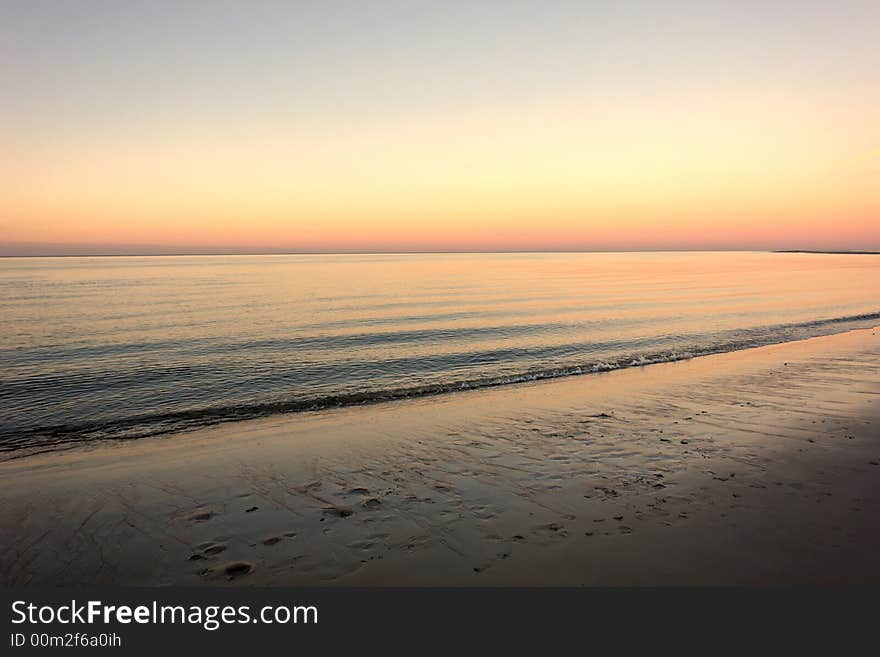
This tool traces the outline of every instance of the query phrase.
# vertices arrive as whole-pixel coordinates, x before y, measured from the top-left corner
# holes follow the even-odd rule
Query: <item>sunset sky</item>
[[[880,1],[662,2],[58,2],[3,0],[0,9],[0,254],[237,251],[525,250],[745,248],[879,249],[880,245]]]

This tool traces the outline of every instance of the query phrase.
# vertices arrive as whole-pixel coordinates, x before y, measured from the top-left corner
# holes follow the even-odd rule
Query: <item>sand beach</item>
[[[880,377],[880,330],[869,329],[645,367],[410,400],[268,417],[150,439],[98,441],[64,450],[25,456],[6,454],[0,468],[0,581],[5,585],[343,585],[502,585],[756,585],[880,583]]]

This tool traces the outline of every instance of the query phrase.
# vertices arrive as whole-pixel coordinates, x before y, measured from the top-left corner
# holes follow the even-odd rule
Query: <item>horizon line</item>
[[[105,253],[62,253],[0,254],[0,258],[100,258],[123,257],[186,257],[292,255],[396,255],[500,254],[525,254],[628,253],[763,253],[862,255],[880,255],[880,251],[869,250],[827,249],[717,248],[668,248],[664,249],[527,249],[471,250],[467,249],[445,250],[396,250],[376,251],[372,250],[332,251],[275,251],[265,250],[243,251],[209,251]]]

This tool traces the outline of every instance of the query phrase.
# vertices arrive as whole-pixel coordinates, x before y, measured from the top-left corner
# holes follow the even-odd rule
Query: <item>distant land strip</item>
[[[772,253],[794,253],[817,254],[833,254],[856,255],[880,255],[880,251],[864,251],[842,250],[777,250]]]

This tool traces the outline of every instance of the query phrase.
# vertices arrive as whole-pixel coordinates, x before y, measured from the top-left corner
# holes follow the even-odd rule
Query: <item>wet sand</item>
[[[233,423],[173,436],[97,444],[0,462],[0,582],[5,585],[642,585],[842,583],[880,584],[880,332],[873,329],[641,368],[431,398]]]

